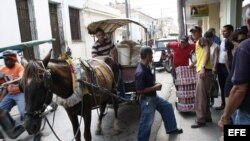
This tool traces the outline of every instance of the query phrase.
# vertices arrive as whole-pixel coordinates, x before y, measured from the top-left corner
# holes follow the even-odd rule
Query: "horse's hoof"
[[[101,130],[96,130],[95,133],[97,135],[101,135]]]
[[[33,141],[41,141],[41,135],[42,137],[41,133],[39,133],[35,135]]]

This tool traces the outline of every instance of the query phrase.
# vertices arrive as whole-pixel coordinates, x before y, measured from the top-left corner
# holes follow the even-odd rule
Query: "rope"
[[[105,88],[98,86],[95,84],[87,82],[88,81],[78,80],[84,83],[86,85],[94,88],[100,90],[98,91],[104,92],[104,93],[114,97],[123,101],[131,101],[129,100],[128,100],[119,96],[116,94],[110,91]]]
[[[49,122],[46,116],[45,119],[53,133],[57,139],[58,141],[62,141],[61,140],[55,132],[53,128]]]
[[[87,71],[86,67],[88,67],[89,65],[89,67],[91,70],[91,82],[94,82],[95,79],[93,78],[95,77],[93,71],[94,73],[94,70],[92,66],[86,61],[86,62],[88,65],[88,66],[84,66],[86,65],[82,62],[83,61],[79,59],[80,62],[84,70],[85,67],[85,71]],[[97,105],[97,102],[96,95],[93,95],[94,99],[95,105]],[[100,116],[99,110],[100,106],[99,109],[97,106],[97,115]],[[94,92],[94,90],[92,86],[91,87],[91,91]]]
[[[49,126],[51,130],[57,139],[58,141],[62,141],[61,140],[56,133],[53,128],[54,124],[55,116],[55,109],[54,112],[52,125],[50,123],[45,114],[45,119]],[[81,112],[81,116],[80,121],[76,134],[74,136],[71,140],[72,141],[75,139],[80,130],[80,126],[82,122],[83,116],[82,117],[83,113],[83,108],[82,110],[83,106],[83,101],[82,103]]]

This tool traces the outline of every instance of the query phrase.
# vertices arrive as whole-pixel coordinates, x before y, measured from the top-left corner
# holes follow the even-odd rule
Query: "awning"
[[[142,27],[142,29],[143,27],[146,33],[147,29],[144,25],[143,25],[136,21],[129,19],[107,19],[105,20],[97,21],[92,23],[88,25],[87,30],[88,28],[88,33],[91,34],[95,34],[96,29],[99,28],[103,29],[105,33],[111,33],[115,31],[116,29],[121,27],[124,26],[128,25],[129,23],[133,23],[138,25]]]

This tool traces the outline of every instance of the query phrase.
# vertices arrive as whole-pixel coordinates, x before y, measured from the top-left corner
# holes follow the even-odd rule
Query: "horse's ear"
[[[51,57],[52,49],[51,49],[48,54],[43,60],[43,65],[44,63],[45,69],[47,67],[48,63],[49,62]]]

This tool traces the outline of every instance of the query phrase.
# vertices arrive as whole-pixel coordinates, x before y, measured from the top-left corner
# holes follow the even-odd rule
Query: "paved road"
[[[115,133],[112,126],[114,119],[113,109],[108,107],[108,114],[104,118],[102,127],[103,131],[103,135],[99,136],[96,136],[95,133],[97,117],[98,114],[96,110],[92,110],[92,121],[91,125],[92,137],[93,141],[136,141],[139,119],[139,109],[138,105],[124,105],[119,108],[119,116],[120,118],[119,125],[121,129],[121,132]],[[58,135],[61,140],[65,141],[69,141],[73,139],[73,134],[71,124],[68,118],[64,109],[60,105],[55,114],[55,122],[53,127],[55,131]],[[171,94],[171,87],[173,87],[172,79],[171,75],[164,71],[158,70],[156,76],[157,81],[163,84],[162,90],[158,94],[162,97],[168,99],[173,102],[175,101],[175,94]],[[159,128],[161,127],[162,121],[160,116],[158,112],[156,112],[155,121],[152,130],[150,141],[155,141],[157,137]],[[43,133],[42,140],[51,141],[55,141],[57,140],[47,125],[46,126],[42,133]],[[15,140],[24,141],[32,141],[34,136],[30,136],[25,132]],[[18,112],[15,109],[10,113],[16,117]],[[52,122],[53,117],[52,113],[48,115],[48,119]],[[82,120],[81,129],[82,134],[83,132],[84,124]],[[165,133],[163,137],[165,141],[169,138]]]

